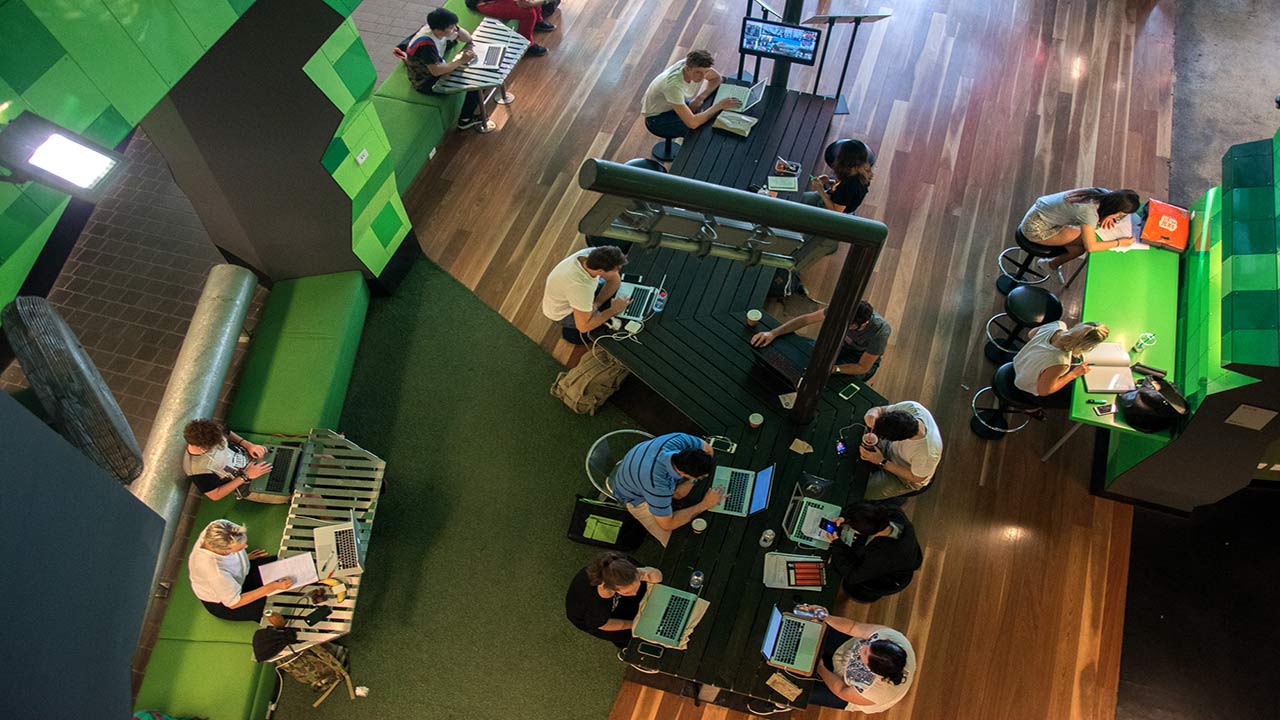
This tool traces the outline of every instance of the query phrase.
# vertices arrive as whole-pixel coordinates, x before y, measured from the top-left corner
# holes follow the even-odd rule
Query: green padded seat
[[[159,633],[161,639],[249,643],[259,626],[254,623],[223,620],[210,614],[191,590],[186,560],[197,536],[210,521],[224,518],[245,526],[248,530],[250,549],[261,547],[273,555],[278,551],[288,513],[288,504],[272,505],[229,499],[218,501],[202,499],[190,536],[183,545],[182,556]]]
[[[265,717],[266,706],[272,697],[276,675],[272,664],[255,662],[251,645],[242,643],[208,642],[162,639],[157,641],[135,703],[136,710],[159,710],[176,717],[202,717],[211,720],[255,720]]]
[[[368,289],[360,272],[349,272],[300,278],[277,283],[269,296],[242,371],[227,422],[232,430],[265,434],[306,435],[315,427],[337,429],[368,304]]]

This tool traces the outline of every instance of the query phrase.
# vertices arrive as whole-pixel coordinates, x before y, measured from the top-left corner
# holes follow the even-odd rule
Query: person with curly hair
[[[288,502],[289,496],[263,495],[249,492],[249,482],[258,477],[270,473],[272,465],[261,461],[268,451],[265,446],[252,443],[214,421],[207,419],[197,419],[189,422],[184,428],[183,435],[187,445],[183,460],[183,470],[200,492],[211,500],[219,500],[233,494],[242,499],[275,504]]]

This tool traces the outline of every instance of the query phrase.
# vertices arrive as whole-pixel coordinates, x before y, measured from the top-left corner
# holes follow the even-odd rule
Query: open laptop
[[[499,69],[505,53],[505,45],[476,42],[472,46],[477,58],[467,66],[473,69]]]
[[[276,445],[267,445],[267,452],[260,461],[273,465],[271,471],[250,481],[249,492],[267,495],[287,496],[292,495],[297,472],[302,455],[303,447]]]
[[[717,102],[730,97],[738,99],[740,103],[739,107],[731,109],[741,114],[760,102],[763,97],[767,82],[766,80],[762,80],[751,86],[745,86],[722,84],[718,90],[715,100]]]
[[[716,470],[711,487],[722,489],[724,495],[720,502],[708,511],[742,517],[759,512],[767,507],[770,493],[773,472],[776,466],[772,465],[758,472],[720,466]]]
[[[798,389],[806,367],[795,362],[778,347],[774,343],[763,347],[752,346],[752,350],[757,363],[764,368],[781,384],[792,390]]]
[[[360,575],[363,571],[367,542],[367,532],[356,518],[354,509],[349,509],[349,520],[334,524],[318,526],[314,530],[315,559],[317,574],[322,579],[331,577],[338,578]]]
[[[787,670],[806,676],[812,675],[814,669],[825,630],[825,623],[798,617],[790,613],[783,613],[775,606],[772,610],[770,621],[762,647],[762,653],[766,659],[768,665]]]
[[[644,607],[634,621],[632,633],[635,637],[669,647],[678,647],[693,611],[697,600],[697,595],[660,584],[650,586]]]
[[[793,493],[783,521],[783,528],[791,540],[803,546],[825,549],[831,546],[829,542],[822,539],[819,533],[821,520],[826,519],[833,520],[840,516],[841,508],[836,505],[805,496],[798,485]]]
[[[661,286],[655,287],[624,281],[622,281],[615,297],[628,297],[632,300],[625,310],[617,316],[627,320],[632,320],[643,322],[654,312],[658,312],[665,303],[665,295]]]

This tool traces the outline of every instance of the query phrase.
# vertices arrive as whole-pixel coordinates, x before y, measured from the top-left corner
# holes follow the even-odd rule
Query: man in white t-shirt
[[[741,103],[735,98],[724,98],[701,112],[694,112],[719,88],[722,78],[713,68],[714,59],[706,50],[693,50],[683,59],[670,66],[651,81],[643,96],[641,108],[646,127],[652,134],[664,138],[678,138],[708,122],[721,110],[736,108]]]
[[[876,500],[895,497],[924,488],[932,479],[940,459],[943,445],[939,429],[931,414],[917,401],[905,401],[891,405],[872,408],[864,417],[867,428],[878,437],[878,446],[870,449],[860,445],[860,458],[877,466],[869,479],[865,499]]]
[[[620,248],[613,246],[600,246],[579,251],[559,262],[547,277],[542,306],[544,315],[560,325],[565,340],[584,349],[589,340],[588,335],[627,307],[630,298],[613,298],[621,283],[621,269],[626,265],[626,257]],[[576,365],[576,358],[582,354],[576,349],[569,366]]]

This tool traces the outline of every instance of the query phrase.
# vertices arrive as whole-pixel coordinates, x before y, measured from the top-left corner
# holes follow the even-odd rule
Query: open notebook
[[[1102,343],[1084,356],[1086,361],[1091,367],[1083,378],[1087,392],[1094,393],[1120,393],[1135,389],[1130,356],[1120,343]]]

